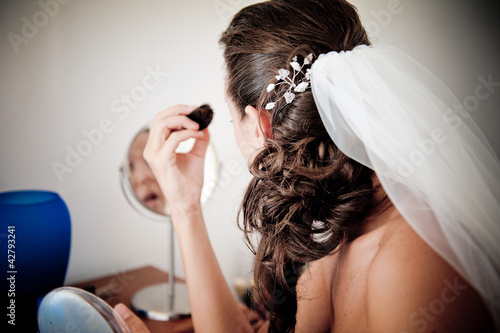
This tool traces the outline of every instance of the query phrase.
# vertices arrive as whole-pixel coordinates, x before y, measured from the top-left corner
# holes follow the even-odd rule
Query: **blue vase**
[[[46,191],[30,190],[28,191],[16,191],[0,193],[0,255],[1,293],[4,300],[2,308],[6,309],[8,326],[16,331],[22,326],[36,329],[36,321],[37,299],[52,290],[63,285],[69,260],[71,237],[71,224],[69,212],[64,202],[57,193]]]

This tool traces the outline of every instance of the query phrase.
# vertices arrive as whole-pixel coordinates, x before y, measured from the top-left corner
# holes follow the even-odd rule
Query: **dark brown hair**
[[[349,158],[334,145],[321,120],[311,90],[298,94],[292,103],[288,104],[282,98],[271,112],[271,132],[264,148],[259,152],[249,168],[254,177],[247,188],[241,208],[243,219],[242,226],[248,243],[256,255],[254,271],[255,285],[254,295],[256,303],[263,307],[271,323],[270,332],[294,332],[297,305],[295,287],[302,268],[307,263],[331,254],[341,241],[350,241],[358,236],[365,221],[379,203],[374,196],[378,188],[372,184],[373,171]],[[306,55],[312,52],[315,60],[320,54],[332,51],[350,50],[361,44],[369,45],[367,34],[362,26],[355,7],[343,0],[273,0],[245,7],[237,14],[221,37],[227,69],[227,92],[244,118],[244,107],[251,105],[264,113],[266,103],[273,102],[287,90],[286,85],[277,86],[276,94],[266,92],[267,84],[275,82],[279,68],[288,68],[292,57],[297,56],[301,64]],[[250,235],[256,232],[261,237],[258,245],[253,247]]]

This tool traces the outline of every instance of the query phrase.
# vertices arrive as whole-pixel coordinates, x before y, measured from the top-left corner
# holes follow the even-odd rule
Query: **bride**
[[[423,67],[396,49],[388,46],[371,46],[355,8],[345,0],[273,0],[246,7],[237,14],[221,37],[227,69],[226,100],[234,122],[235,138],[253,176],[242,202],[240,224],[255,255],[253,300],[263,321],[251,321],[237,305],[222,274],[209,241],[200,205],[203,161],[209,138],[208,130],[197,131],[198,125],[186,117],[193,109],[179,104],[159,113],[154,120],[144,154],[170,204],[173,221],[181,249],[196,332],[494,332],[499,330],[500,215],[499,192],[500,167],[496,157],[471,120],[448,121],[458,102],[445,86]],[[134,333],[147,331],[138,318],[121,304],[115,308]],[[196,145],[189,154],[175,154],[178,143],[189,138],[196,138]],[[257,243],[250,242],[254,234],[259,235]]]

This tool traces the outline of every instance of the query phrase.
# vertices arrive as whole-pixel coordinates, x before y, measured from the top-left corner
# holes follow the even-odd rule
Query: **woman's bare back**
[[[297,332],[361,332],[393,332],[397,333],[426,332],[493,332],[491,318],[476,291],[467,283],[415,233],[395,208],[391,208],[368,224],[366,232],[352,242],[341,245],[336,253],[311,264],[299,281],[298,294]]]

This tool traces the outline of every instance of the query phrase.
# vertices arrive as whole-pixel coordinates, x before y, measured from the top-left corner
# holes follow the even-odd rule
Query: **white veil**
[[[500,325],[500,162],[480,131],[448,88],[426,68],[394,47],[386,45],[358,46],[353,51],[324,53],[314,63],[311,70],[311,83],[313,95],[324,124],[336,145],[348,156],[374,170],[391,200],[413,229],[464,278],[479,292],[493,315],[497,329]]]

